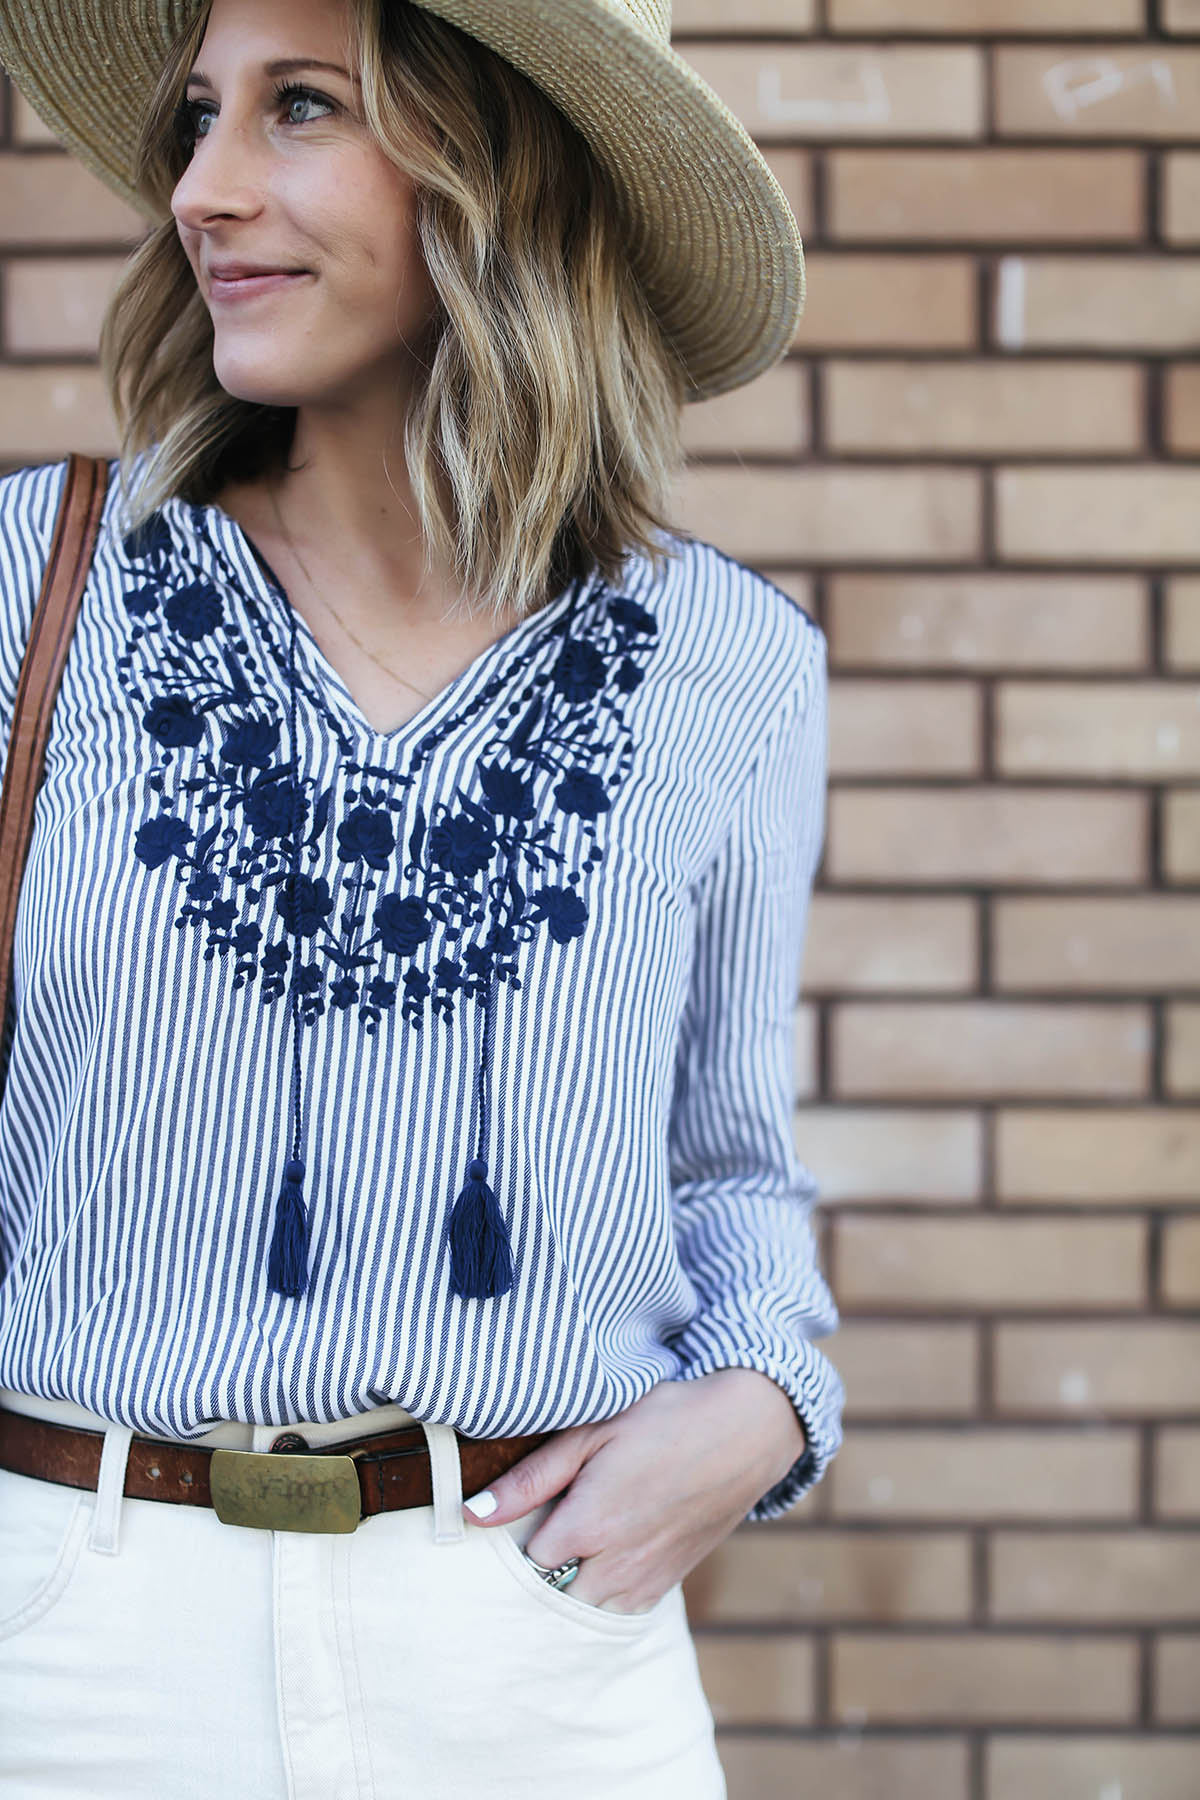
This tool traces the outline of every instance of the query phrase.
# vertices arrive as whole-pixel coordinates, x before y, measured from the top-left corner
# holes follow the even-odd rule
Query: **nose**
[[[179,227],[200,232],[221,219],[252,216],[262,204],[264,170],[251,133],[232,119],[210,114],[206,134],[197,138],[189,161],[172,194],[171,207]]]

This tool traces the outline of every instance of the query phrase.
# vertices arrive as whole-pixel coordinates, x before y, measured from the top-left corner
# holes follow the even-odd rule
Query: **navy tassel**
[[[303,1144],[300,1001],[297,978],[300,946],[299,920],[295,915],[298,882],[301,823],[301,780],[298,749],[295,663],[297,615],[291,608],[289,642],[289,689],[293,798],[289,892],[293,910],[291,929],[294,942],[291,953],[290,994],[292,1049],[292,1099],[294,1134],[292,1155],[285,1164],[283,1183],[277,1203],[267,1271],[269,1288],[287,1297],[300,1297],[308,1286],[309,1218],[302,1190],[306,1167],[299,1154]]]
[[[273,1291],[296,1298],[306,1290],[307,1282],[308,1220],[303,1194],[304,1163],[294,1156],[285,1164],[284,1181],[277,1204],[273,1237],[268,1260],[268,1282]]]
[[[513,1269],[508,1230],[495,1195],[487,1184],[488,1164],[477,1156],[468,1164],[467,1181],[456,1200],[449,1223],[450,1281],[452,1291],[463,1298],[491,1298],[509,1290],[513,1280]]]

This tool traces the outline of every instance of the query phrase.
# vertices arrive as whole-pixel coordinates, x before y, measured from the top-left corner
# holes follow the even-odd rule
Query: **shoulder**
[[[791,596],[762,574],[710,543],[680,532],[663,533],[658,538],[666,560],[657,570],[648,555],[632,556],[626,566],[627,590],[656,617],[663,639],[700,674],[709,693],[718,692],[731,708],[754,710],[759,720],[791,702],[802,708],[825,688],[827,643],[819,623]]]

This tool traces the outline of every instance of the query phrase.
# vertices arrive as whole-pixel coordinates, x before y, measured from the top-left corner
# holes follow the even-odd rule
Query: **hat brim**
[[[644,30],[614,0],[415,0],[417,4],[486,44],[542,88],[583,135],[616,184],[629,221],[631,259],[658,320],[689,376],[694,400],[742,385],[780,359],[792,341],[804,302],[804,266],[799,234],[782,190],[742,124],[679,54]],[[141,104],[158,78],[168,45],[195,14],[199,0],[0,0],[0,60],[50,130],[111,188],[148,217],[151,211],[132,183]]]

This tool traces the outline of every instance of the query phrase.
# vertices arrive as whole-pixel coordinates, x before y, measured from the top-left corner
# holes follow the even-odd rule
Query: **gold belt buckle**
[[[356,1531],[363,1512],[356,1464],[350,1455],[322,1454],[293,1454],[216,1449],[211,1454],[209,1478],[212,1506],[222,1523],[261,1529],[339,1534]]]

